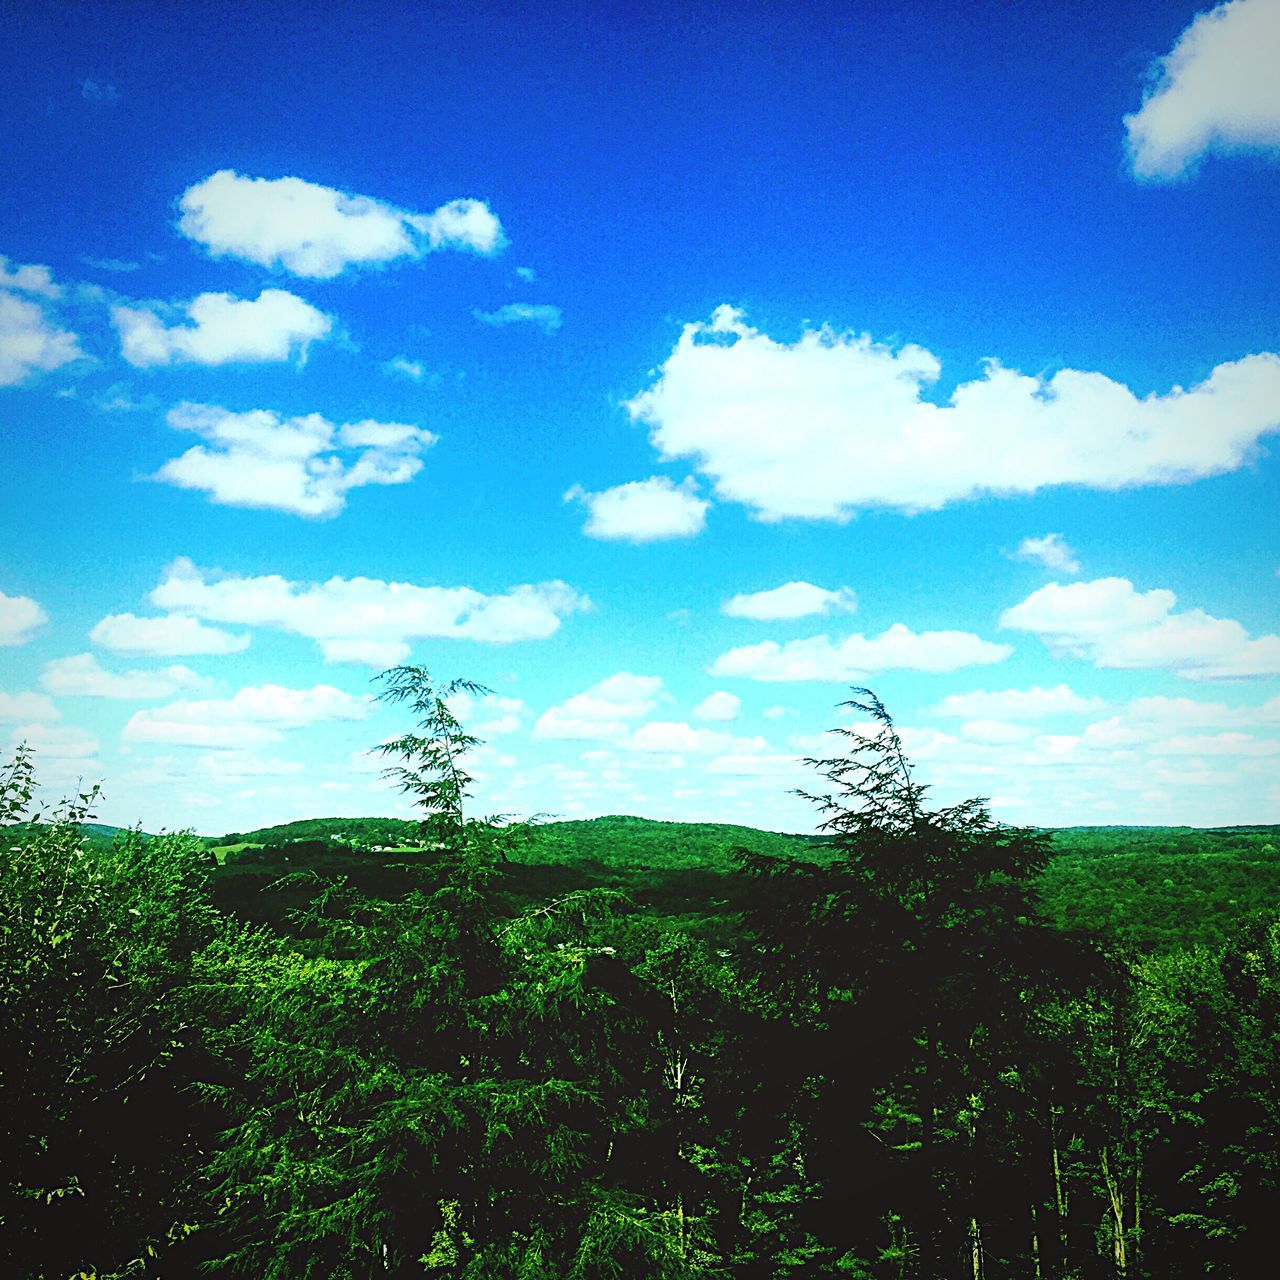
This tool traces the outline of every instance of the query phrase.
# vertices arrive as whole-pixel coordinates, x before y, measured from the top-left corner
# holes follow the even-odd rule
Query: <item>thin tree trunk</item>
[[[1031,1236],[1030,1240],[1033,1264],[1033,1274],[1034,1280],[1042,1280],[1042,1273],[1037,1206],[1033,1200],[1030,1206],[1031,1228]]]
[[[1113,1257],[1117,1276],[1122,1278],[1127,1277],[1129,1260],[1124,1215],[1123,1191],[1112,1171],[1106,1145],[1101,1148],[1101,1167],[1107,1191],[1111,1213],[1113,1244]]]
[[[1135,1274],[1139,1272],[1139,1253],[1141,1246],[1141,1192],[1142,1158],[1141,1143],[1135,1139],[1135,1159],[1133,1201],[1133,1236],[1132,1263]]]
[[[984,1268],[984,1257],[981,1230],[978,1220],[975,1215],[970,1221],[970,1248],[972,1271],[972,1280],[983,1280]]]
[[[1060,1249],[1059,1270],[1060,1274],[1065,1274],[1069,1254],[1068,1237],[1068,1216],[1069,1204],[1063,1181],[1056,1131],[1055,1109],[1050,1104],[1049,1113],[1051,1150],[1059,1244]]]

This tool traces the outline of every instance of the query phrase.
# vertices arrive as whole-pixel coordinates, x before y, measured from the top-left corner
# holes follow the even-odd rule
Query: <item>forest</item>
[[[448,700],[478,687],[400,666],[382,676],[382,697],[404,711],[405,733],[378,749],[420,818],[328,821],[206,838],[96,828],[94,788],[45,813],[35,805],[38,760],[21,748],[0,775],[0,1251],[10,1275],[54,1280],[159,1277],[493,1280],[1003,1280],[1151,1280],[1248,1275],[1269,1246],[1280,1175],[1280,873],[1276,828],[1032,830],[996,823],[981,798],[935,808],[906,758],[890,714],[869,689],[850,694],[864,728],[840,730],[841,754],[811,762],[817,837],[618,818],[535,826],[473,815],[467,754],[475,745]]]

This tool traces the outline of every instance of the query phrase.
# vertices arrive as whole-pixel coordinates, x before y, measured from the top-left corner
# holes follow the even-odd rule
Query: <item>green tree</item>
[[[34,790],[33,758],[23,748],[0,772],[0,1179],[0,1248],[11,1274],[58,1277],[83,1270],[95,1274],[149,1274],[172,1242],[189,1232],[195,1212],[189,1186],[205,1133],[205,1116],[188,1090],[199,1040],[185,1015],[191,957],[207,943],[215,928],[207,896],[205,860],[197,840],[184,834],[145,839],[136,831],[125,832],[111,849],[93,848],[82,833],[97,798],[96,787],[26,822]]]
[[[782,1162],[797,1173],[789,1234],[801,1274],[824,1274],[822,1267],[874,1265],[887,1275],[981,1274],[990,1219],[999,1222],[1015,1211],[993,1190],[1005,1181],[993,1176],[1010,1150],[1012,1093],[1000,1087],[1026,1058],[1029,993],[1045,982],[1044,930],[1035,911],[1035,881],[1048,856],[1044,840],[1035,833],[995,823],[980,799],[930,810],[891,719],[874,693],[860,688],[842,708],[863,720],[839,731],[847,750],[839,757],[809,760],[829,785],[810,797],[819,808],[830,854],[821,864],[750,854],[743,866],[767,890],[748,920],[755,991],[778,1023],[777,1054],[764,1062],[775,1074],[790,1140]]]
[[[212,1167],[227,1214],[225,1268],[254,1278],[436,1276],[473,1280],[693,1276],[696,1272],[669,1213],[627,1182],[626,1145],[646,1124],[656,1087],[643,1008],[599,938],[618,902],[607,892],[575,892],[514,918],[502,916],[494,887],[496,871],[521,834],[518,826],[468,816],[467,753],[475,744],[448,706],[453,693],[484,691],[461,681],[438,687],[421,667],[399,667],[385,674],[384,697],[413,711],[415,728],[384,747],[391,776],[420,806],[425,849],[416,858],[418,884],[395,900],[368,899],[340,883],[323,888],[306,914],[307,946],[261,931],[241,934],[207,957],[222,1051],[240,1081],[215,1091],[235,1122]]]

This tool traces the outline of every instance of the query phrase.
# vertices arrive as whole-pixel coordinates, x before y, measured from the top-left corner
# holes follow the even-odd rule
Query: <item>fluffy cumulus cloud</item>
[[[149,594],[151,603],[182,617],[215,624],[269,628],[315,640],[326,660],[356,662],[384,668],[408,657],[412,640],[448,638],[499,644],[549,637],[558,629],[563,618],[591,607],[588,599],[560,580],[515,586],[503,594],[488,595],[469,587],[425,586],[360,577],[349,579],[335,576],[320,584],[298,583],[273,574],[251,577],[209,574],[182,558],[169,565],[160,584]]]
[[[478,310],[473,312],[476,319],[482,323],[496,327],[504,327],[516,324],[532,325],[552,334],[562,326],[562,315],[560,307],[548,304],[511,303],[490,312]]]
[[[121,733],[125,742],[144,742],[216,748],[252,748],[280,740],[284,732],[330,721],[363,719],[372,707],[370,698],[358,697],[328,685],[317,685],[309,689],[296,689],[271,684],[240,689],[232,698],[209,700],[183,700],[134,713]]]
[[[277,510],[308,517],[329,518],[344,510],[348,491],[366,485],[396,485],[408,482],[422,469],[420,453],[437,439],[430,432],[411,425],[370,421],[336,425],[316,414],[284,419],[266,409],[238,413],[214,406],[183,403],[168,413],[169,426],[197,435],[205,441],[162,465],[152,478],[182,488],[204,491],[219,505]]]
[[[773,589],[750,594],[740,594],[733,597],[723,605],[722,612],[729,616],[770,621],[795,619],[808,616],[836,613],[854,613],[857,607],[856,593],[848,587],[828,590],[806,582],[792,581]]]
[[[59,327],[50,305],[62,296],[62,289],[54,281],[48,267],[35,264],[13,264],[0,254],[0,386],[18,385],[41,373],[52,371],[81,356],[78,338],[74,333]]]
[[[992,643],[970,633],[955,631],[929,631],[918,633],[898,622],[876,637],[854,634],[839,642],[823,635],[780,643],[772,641],[735,648],[717,658],[710,669],[712,675],[741,677],[762,681],[814,681],[847,683],[881,671],[898,670],[947,673],[971,666],[996,663],[1005,660],[1013,650],[1008,645]]]
[[[115,699],[145,700],[172,697],[180,692],[206,691],[213,682],[182,665],[174,665],[160,670],[113,672],[102,667],[94,655],[86,653],[53,660],[46,663],[41,674],[41,686],[56,696],[79,696]]]
[[[1280,0],[1231,0],[1197,16],[1178,38],[1171,52],[1155,63],[1141,109],[1125,118],[1129,155],[1135,176],[1169,180],[1185,173],[1207,152],[1247,149],[1280,149],[1280,79],[1277,75],[1276,53],[1280,46]]]
[[[12,647],[22,645],[31,640],[42,625],[48,621],[47,614],[35,600],[24,596],[9,596],[0,591],[0,647]]]
[[[500,222],[485,202],[473,199],[454,199],[429,214],[414,213],[366,196],[354,195],[295,177],[263,180],[223,169],[188,188],[179,199],[179,231],[217,256],[235,257],[303,277],[329,279],[350,267],[384,265],[400,258],[417,258],[436,250],[459,249],[487,255],[498,252],[506,243]]]
[[[1203,680],[1261,677],[1280,674],[1280,634],[1251,638],[1245,628],[1235,620],[1216,618],[1200,609],[1177,611],[1175,593],[1162,589],[1139,591],[1126,579],[1113,577],[1066,585],[1048,584],[1002,615],[1001,626],[1037,635],[1054,653],[1091,660],[1099,667],[1123,669],[1166,669],[1186,679]]]
[[[1205,382],[1142,398],[1104,374],[1065,369],[1048,378],[1026,376],[990,360],[982,377],[960,385],[943,406],[922,397],[942,369],[936,357],[915,344],[892,348],[863,335],[827,329],[805,331],[793,342],[780,342],[749,326],[737,310],[721,305],[708,322],[687,325],[653,384],[627,405],[664,459],[689,458],[714,481],[716,496],[743,504],[762,520],[793,518],[845,520],[859,509],[929,510],[984,494],[1030,493],[1050,485],[1076,484],[1105,489],[1184,482],[1237,468],[1249,457],[1263,435],[1280,427],[1280,356],[1265,352],[1215,367]]]
[[[107,615],[91,631],[89,637],[93,643],[116,652],[163,657],[206,655],[222,655],[244,651],[250,643],[250,635],[232,633],[220,628],[208,626],[193,617],[177,614],[155,617],[140,617],[130,613]]]
[[[12,264],[5,255],[0,254],[0,289],[9,290],[54,300],[62,296],[62,288],[56,284],[48,267],[36,264]]]
[[[1086,698],[1076,693],[1065,683],[1050,688],[1036,687],[1024,690],[985,691],[981,690],[945,696],[937,706],[937,714],[972,719],[1005,720],[1037,719],[1047,716],[1069,714],[1078,715],[1098,711],[1105,704],[1097,697]]]
[[[643,718],[656,707],[664,689],[661,677],[620,672],[597,683],[586,690],[549,709],[535,722],[534,733],[535,738],[589,741],[616,741],[627,733],[631,722]]]
[[[1060,533],[1051,533],[1038,537],[1029,537],[1022,540],[1014,554],[1017,559],[1039,563],[1048,570],[1070,576],[1078,575],[1081,567],[1075,553]]]
[[[717,691],[706,698],[693,710],[696,718],[711,721],[732,721],[740,715],[741,701],[736,695],[725,691]]]
[[[582,530],[587,536],[603,540],[615,540],[642,543],[694,536],[703,531],[709,502],[698,497],[696,483],[689,478],[678,487],[668,477],[656,476],[645,480],[625,483],[600,492],[589,492],[576,484],[564,494],[564,500],[581,502],[588,509],[588,519]]]
[[[0,721],[5,723],[24,722],[46,723],[58,719],[61,715],[50,699],[45,695],[32,692],[13,694],[0,690]]]
[[[184,363],[215,365],[238,362],[265,362],[304,359],[311,344],[330,335],[333,319],[291,292],[265,288],[256,299],[243,299],[227,293],[205,293],[184,304],[170,305],[154,302],[112,307],[111,318],[119,336],[123,358],[136,367],[150,367]]]

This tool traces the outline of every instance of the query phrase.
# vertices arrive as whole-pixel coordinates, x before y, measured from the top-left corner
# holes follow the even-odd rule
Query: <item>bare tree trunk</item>
[[[1032,1201],[1030,1206],[1031,1228],[1031,1235],[1030,1239],[1033,1265],[1033,1274],[1034,1280],[1042,1280],[1042,1272],[1039,1235],[1038,1215],[1036,1203]]]
[[[1123,1191],[1112,1171],[1107,1148],[1104,1144],[1101,1150],[1100,1164],[1106,1186],[1111,1214],[1113,1249],[1113,1257],[1116,1274],[1122,1280],[1127,1277],[1129,1264],[1127,1234],[1125,1224]]]
[[[1069,1203],[1063,1181],[1056,1129],[1055,1111],[1051,1103],[1049,1110],[1050,1135],[1056,1211],[1060,1252],[1059,1269],[1061,1275],[1065,1273],[1069,1254],[1068,1233],[1068,1219]]]
[[[974,1215],[971,1219],[969,1232],[970,1238],[970,1248],[972,1271],[972,1280],[983,1280],[984,1270],[984,1256],[980,1224]]]

